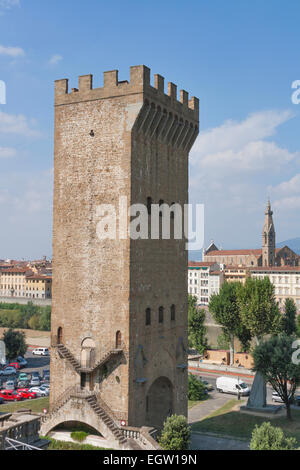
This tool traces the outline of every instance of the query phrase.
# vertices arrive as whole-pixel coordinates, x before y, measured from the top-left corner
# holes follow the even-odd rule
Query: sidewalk
[[[251,370],[243,368],[232,367],[228,366],[219,366],[215,364],[204,364],[202,363],[198,366],[190,365],[190,362],[188,370],[190,371],[211,373],[214,374],[221,375],[236,376],[254,379],[255,373]]]

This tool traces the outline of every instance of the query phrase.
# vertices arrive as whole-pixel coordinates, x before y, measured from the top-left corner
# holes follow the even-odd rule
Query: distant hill
[[[287,240],[277,244],[277,247],[280,248],[287,246],[295,252],[300,255],[300,237],[298,237],[293,239]]]

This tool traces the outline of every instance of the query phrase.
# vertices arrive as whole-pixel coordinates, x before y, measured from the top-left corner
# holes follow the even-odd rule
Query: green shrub
[[[198,401],[203,400],[206,396],[205,390],[205,386],[202,381],[198,379],[195,375],[191,374],[189,374],[188,379],[188,399],[192,401]]]
[[[184,450],[188,450],[190,441],[191,433],[190,429],[188,425],[186,417],[182,416],[173,415],[165,421],[163,430],[160,438],[159,443],[164,450],[176,450],[180,451]]]
[[[81,442],[85,441],[89,434],[83,431],[75,431],[71,433],[71,438],[76,441]]]
[[[257,424],[252,434],[252,437],[250,445],[250,450],[293,450],[297,448],[297,441],[294,437],[289,438],[285,436],[281,428],[273,427],[268,421],[259,426]]]

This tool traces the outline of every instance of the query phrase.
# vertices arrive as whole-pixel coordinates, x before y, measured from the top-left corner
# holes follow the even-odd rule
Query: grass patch
[[[85,433],[87,432],[79,431],[75,431],[71,433],[71,438],[76,441],[82,443],[84,441],[85,441],[89,434]]]
[[[101,448],[86,444],[75,444],[77,443],[58,441],[49,437],[42,437],[42,439],[45,439],[51,442],[47,450],[108,450],[110,449]]]
[[[6,412],[11,413],[16,412],[22,409],[29,409],[33,412],[37,412],[39,413],[43,412],[44,408],[49,409],[49,397],[45,397],[43,398],[35,399],[24,402],[24,401],[13,403],[0,405],[0,412]]]
[[[286,416],[270,419],[267,417],[244,414],[232,409],[238,404],[243,404],[235,400],[231,400],[222,407],[196,423],[192,424],[192,431],[204,432],[208,432],[250,440],[255,425],[260,425],[265,422],[269,422],[274,426],[280,427],[285,432],[288,437],[295,437],[300,446],[300,411],[296,410],[292,410],[293,421],[291,422],[287,421]]]

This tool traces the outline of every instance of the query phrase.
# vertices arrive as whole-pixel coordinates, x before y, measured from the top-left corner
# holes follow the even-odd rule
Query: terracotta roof
[[[300,274],[300,266],[276,266],[272,267],[256,267],[250,268],[251,272],[256,272],[254,271],[263,272],[273,272],[271,271],[278,272],[284,272],[288,271],[295,272],[299,272]]]
[[[201,262],[189,261],[188,266],[189,267],[209,267],[214,265],[215,264],[217,263],[213,262]]]
[[[248,255],[261,256],[262,254],[262,249],[241,249],[239,250],[221,250],[213,251],[207,254],[207,256],[221,256],[240,255]]]
[[[28,268],[20,268],[14,267],[16,268],[0,269],[1,272],[7,274],[5,273],[19,274],[17,273],[24,274],[29,271]]]

